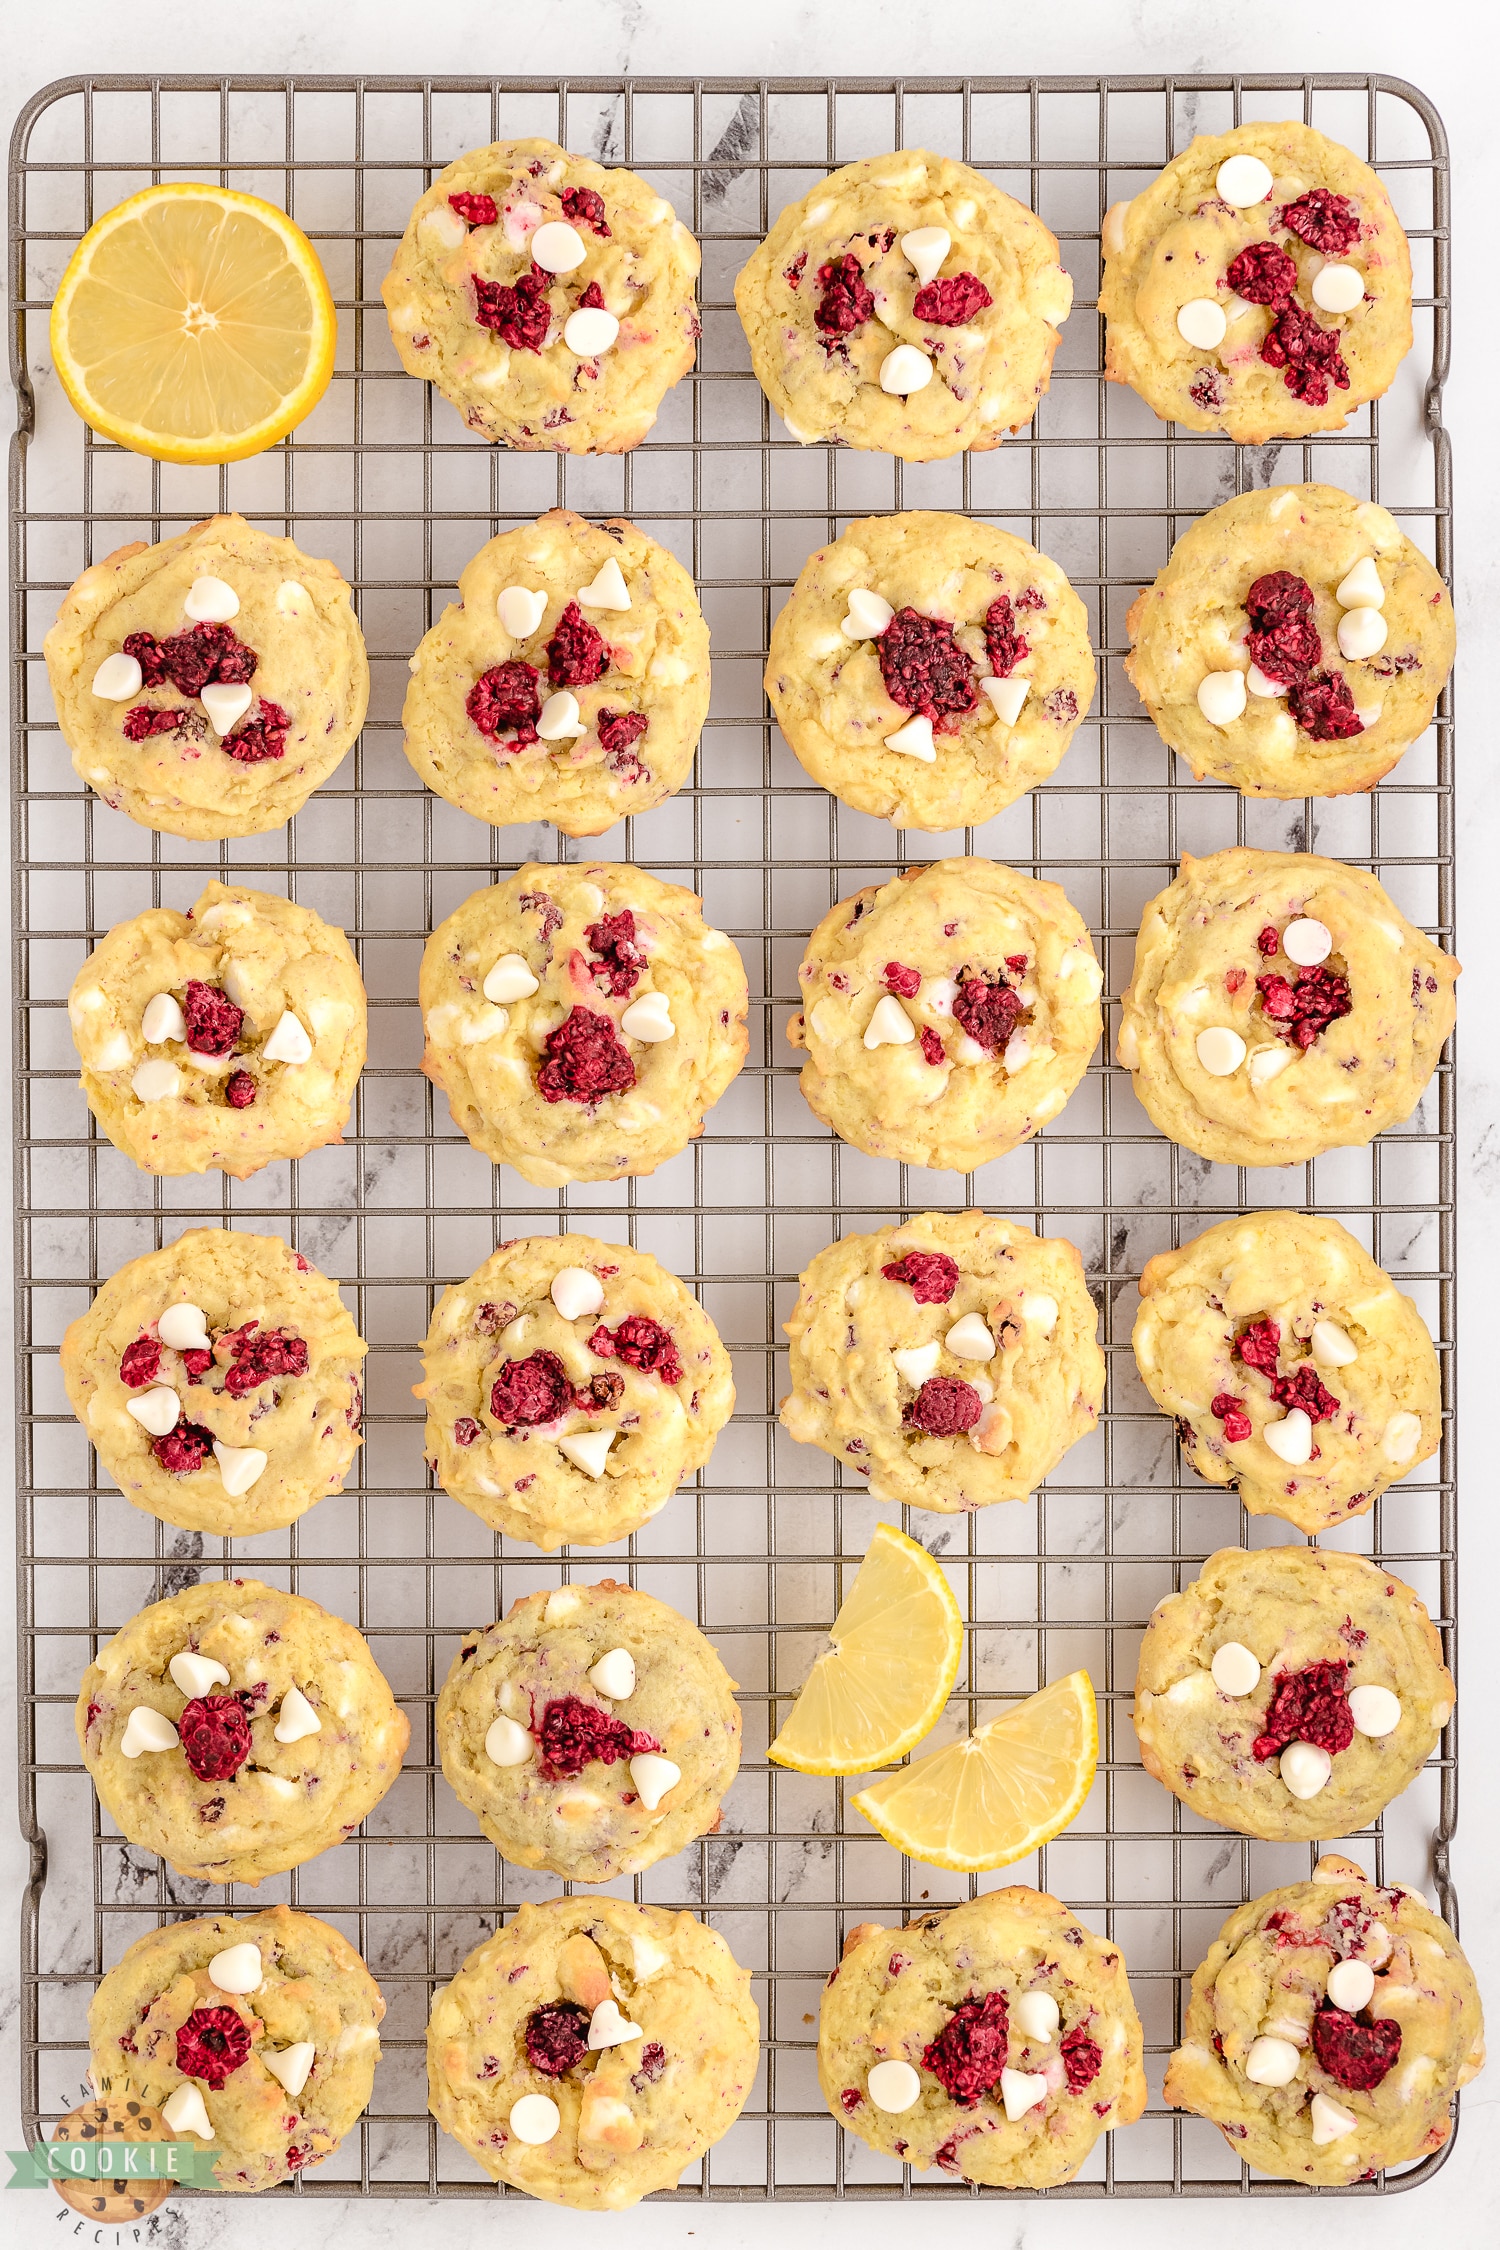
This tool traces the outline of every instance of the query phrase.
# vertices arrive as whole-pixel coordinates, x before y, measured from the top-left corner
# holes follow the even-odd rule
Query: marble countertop
[[[1458,951],[1466,963],[1460,1079],[1460,1182],[1465,1198],[1460,1275],[1466,1396],[1460,1455],[1463,1578],[1459,1614],[1466,1763],[1455,1865],[1466,1945],[1494,2014],[1500,2007],[1500,1770],[1493,1715],[1500,1706],[1500,1635],[1491,1630],[1484,1588],[1500,1583],[1500,1510],[1493,1505],[1488,1355],[1496,1339],[1490,1280],[1500,1263],[1500,1064],[1490,1051],[1488,1026],[1500,1019],[1500,887],[1493,879],[1500,777],[1485,738],[1499,646],[1500,561],[1491,526],[1500,473],[1500,428],[1492,408],[1500,301],[1477,248],[1491,206],[1492,74],[1477,66],[1494,17],[1470,0],[1365,0],[1358,10],[1311,10],[1304,0],[1069,0],[1047,12],[985,6],[913,13],[908,0],[763,0],[742,19],[679,0],[533,0],[529,7],[454,0],[416,10],[384,1],[263,0],[239,12],[186,6],[186,0],[137,0],[131,9],[79,0],[66,10],[12,9],[0,31],[0,106],[9,117],[37,86],[81,70],[350,71],[823,74],[1376,69],[1417,82],[1445,115],[1453,150],[1456,310],[1446,413],[1456,456],[1460,739],[1470,764],[1460,778]],[[1416,2227],[1448,2231],[1456,2243],[1500,2237],[1500,2071],[1492,2068],[1464,2098],[1462,2129],[1449,2163],[1415,2198],[1297,2204],[1292,2222],[1301,2250],[1404,2243]],[[1288,2225],[1284,2205],[1147,2201],[1099,2204],[942,2205],[942,2224],[961,2241],[1004,2240],[1069,2250],[1088,2239],[1177,2250],[1210,2229],[1227,2250]],[[455,2250],[504,2230],[512,2243],[541,2246],[575,2239],[575,2218],[541,2205],[278,2202],[273,2221],[284,2250],[308,2250],[337,2234],[364,2244]],[[723,2250],[778,2241],[898,2244],[921,2222],[910,2205],[653,2205],[588,2226],[621,2250],[702,2238]],[[150,2239],[192,2250],[252,2250],[269,2215],[252,2204],[179,2198],[151,2226]],[[38,2194],[6,2205],[11,2241],[112,2240]],[[14,1954],[8,1945],[0,1967],[0,2110],[9,2146],[20,2140],[10,2107],[17,2019]],[[0,1836],[0,1887],[8,1906],[19,1891],[21,1856],[10,1833]]]

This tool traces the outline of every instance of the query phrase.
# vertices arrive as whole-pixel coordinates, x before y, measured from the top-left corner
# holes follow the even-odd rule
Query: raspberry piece
[[[566,1099],[590,1104],[608,1094],[628,1090],[636,1081],[635,1066],[609,1018],[576,1005],[565,1022],[548,1035],[537,1079],[538,1089],[549,1103]]]
[[[177,1723],[180,1740],[190,1768],[198,1779],[205,1781],[231,1780],[250,1755],[252,1744],[250,1723],[239,1698],[231,1693],[192,1699],[187,1703]]]
[[[1280,934],[1273,925],[1267,925],[1259,933],[1257,939],[1257,949],[1262,956],[1268,958],[1273,957],[1280,949]]]
[[[498,209],[494,198],[485,193],[463,191],[449,195],[447,200],[450,206],[468,226],[494,226],[498,220]]]
[[[976,1425],[982,1412],[982,1402],[977,1392],[965,1382],[954,1378],[934,1377],[927,1380],[904,1411],[903,1421],[925,1433],[937,1436],[960,1435]]]
[[[156,736],[183,732],[190,713],[179,707],[156,709],[143,705],[133,706],[122,723],[122,732],[128,741],[137,742]]]
[[[972,1997],[961,2003],[937,2037],[923,2053],[922,2064],[936,2076],[951,2099],[970,2107],[993,2089],[1006,2066],[1008,2054],[1008,2011],[1004,1993],[992,1992],[980,1998]]]
[[[141,667],[143,686],[150,687],[161,685],[166,676],[161,654],[161,644],[155,635],[144,630],[127,635],[122,645],[122,653],[135,659]]]
[[[578,301],[578,309],[605,309],[602,290],[598,281],[591,281],[584,289]]]
[[[185,2077],[201,2079],[211,2090],[218,2091],[247,2058],[251,2047],[251,2030],[234,2008],[225,2006],[195,2008],[176,2033],[176,2066]]]
[[[1012,601],[1003,593],[993,601],[986,614],[984,632],[991,674],[997,678],[1005,678],[1029,652],[1029,643],[1016,629]]]
[[[281,759],[285,754],[287,732],[291,723],[289,715],[280,705],[262,698],[254,716],[221,741],[221,747],[236,763],[251,764]]]
[[[545,342],[551,319],[551,309],[547,299],[549,277],[533,267],[521,273],[513,287],[475,276],[476,323],[497,333],[510,348],[540,352]]]
[[[991,982],[981,974],[960,980],[958,993],[953,1004],[953,1014],[965,1032],[988,1053],[1003,1050],[1024,1008],[1019,996],[1012,988],[1000,981]]]
[[[864,2103],[864,2094],[857,2088],[849,2087],[842,2090],[840,2097],[841,2106],[846,2113],[851,2113]]]
[[[861,261],[852,254],[846,254],[819,266],[816,277],[822,295],[814,313],[815,326],[828,338],[835,340],[852,332],[874,316],[874,297],[864,279]]]
[[[548,670],[551,683],[555,689],[569,689],[597,681],[608,668],[608,652],[599,632],[582,614],[575,600],[567,605],[547,646]]]
[[[210,1348],[191,1348],[182,1352],[181,1359],[190,1385],[199,1383],[214,1365],[214,1355]]]
[[[978,700],[971,660],[956,641],[954,624],[907,607],[898,611],[875,642],[886,692],[899,707],[925,716],[941,727],[943,719],[971,711]]]
[[[514,729],[517,749],[538,740],[535,723],[542,707],[537,669],[517,658],[486,670],[476,681],[466,697],[466,712],[481,733],[492,740],[503,731]]]
[[[201,980],[189,980],[184,992],[185,1043],[192,1052],[217,1057],[231,1053],[240,1035],[243,1023],[243,1011],[220,990]]]
[[[471,1417],[459,1417],[455,1422],[453,1433],[454,1441],[460,1447],[467,1448],[477,1441],[481,1434],[481,1425]]]
[[[122,1355],[120,1365],[121,1380],[128,1388],[140,1388],[155,1381],[160,1365],[162,1346],[157,1338],[144,1334],[128,1345]]]
[[[225,1091],[228,1104],[237,1109],[243,1109],[253,1105],[257,1096],[256,1081],[248,1071],[240,1070],[231,1074],[226,1082]]]
[[[649,721],[647,714],[639,711],[620,711],[600,709],[595,721],[595,730],[607,759],[617,759],[630,752],[634,743],[648,731]]]
[[[1304,617],[1288,620],[1269,632],[1249,631],[1246,643],[1251,658],[1270,679],[1282,685],[1298,682],[1322,660],[1322,639],[1312,618]]]
[[[1303,1361],[1290,1374],[1277,1376],[1272,1384],[1272,1399],[1287,1411],[1302,1409],[1314,1424],[1329,1419],[1339,1411],[1341,1401],[1324,1386],[1312,1361]]]
[[[1256,981],[1263,1011],[1280,1038],[1306,1051],[1330,1024],[1352,1012],[1352,1000],[1348,979],[1321,964],[1301,971],[1294,984],[1276,972],[1259,975]]]
[[[1077,2094],[1085,2090],[1096,2078],[1102,2066],[1102,2052],[1098,2044],[1088,2036],[1084,2025],[1074,2025],[1063,2037],[1060,2046],[1069,2093]]]
[[[906,1254],[898,1261],[882,1266],[882,1277],[911,1287],[916,1303],[947,1303],[955,1293],[960,1272],[955,1261],[945,1253],[914,1251]]]
[[[934,325],[955,326],[967,321],[994,303],[991,294],[978,276],[969,271],[951,277],[935,279],[919,289],[914,298],[913,311],[918,320]]]
[[[922,1027],[919,1036],[920,1043],[925,1062],[934,1067],[941,1065],[946,1059],[945,1053],[940,1035],[933,1027]]]
[[[565,217],[576,226],[582,222],[601,238],[608,238],[612,233],[605,216],[606,207],[601,193],[585,186],[565,186],[560,198]]]
[[[491,1388],[490,1410],[495,1420],[508,1428],[536,1426],[551,1423],[571,1409],[574,1389],[562,1360],[552,1351],[540,1350],[523,1359],[504,1363]]]
[[[1245,1328],[1234,1347],[1235,1356],[1245,1364],[1272,1378],[1276,1377],[1280,1346],[1280,1324],[1268,1317]]]
[[[196,621],[160,643],[148,634],[129,635],[123,647],[141,663],[144,684],[157,685],[168,679],[184,695],[196,697],[204,686],[215,680],[228,684],[246,684],[258,666],[257,653],[242,643],[226,624]]]
[[[1318,672],[1293,684],[1288,696],[1288,707],[1298,726],[1316,741],[1353,739],[1363,731],[1346,679],[1341,673]]]
[[[616,1763],[638,1754],[659,1753],[661,1745],[652,1735],[630,1729],[614,1715],[571,1695],[547,1703],[537,1732],[542,1753],[538,1769],[541,1778],[550,1781],[577,1776],[589,1762]]]
[[[1399,2057],[1402,2041],[1401,2027],[1395,2019],[1379,2018],[1366,2022],[1324,2000],[1316,2010],[1311,2027],[1312,2046],[1319,2065],[1345,2089],[1369,2092],[1379,2086]]]
[[[1284,385],[1296,397],[1318,408],[1327,403],[1331,387],[1348,390],[1351,378],[1339,347],[1339,332],[1324,328],[1299,305],[1293,302],[1280,311],[1262,343],[1259,357],[1267,364],[1284,370]]]
[[[1225,403],[1224,377],[1218,368],[1204,367],[1198,370],[1189,385],[1189,397],[1202,411],[1210,413],[1219,411]]]
[[[1310,586],[1298,575],[1288,571],[1264,573],[1252,582],[1245,597],[1245,606],[1252,624],[1257,630],[1270,632],[1283,623],[1311,612],[1315,601]]]
[[[674,1384],[682,1380],[683,1370],[673,1337],[666,1327],[645,1315],[628,1315],[613,1332],[601,1324],[589,1338],[589,1349],[602,1358],[617,1358],[641,1372],[655,1374],[663,1383]]]
[[[586,941],[596,960],[590,965],[594,983],[612,996],[621,997],[630,992],[646,964],[644,954],[636,943],[636,924],[633,912],[627,909],[615,915],[606,915],[585,930]]]
[[[561,2001],[538,2008],[527,2019],[523,2028],[523,2039],[528,2060],[541,2075],[554,2078],[562,2076],[582,2062],[588,2053],[587,2036],[591,2019],[589,2011],[576,2003]]]
[[[1330,257],[1341,257],[1359,237],[1361,226],[1348,197],[1321,187],[1314,187],[1281,211],[1281,223],[1311,247]]]
[[[1341,1661],[1318,1661],[1295,1672],[1278,1674],[1262,1723],[1262,1731],[1253,1744],[1253,1755],[1257,1762],[1265,1762],[1293,1741],[1306,1741],[1334,1756],[1351,1745],[1355,1730],[1346,1690],[1348,1665]]]
[[[883,981],[890,992],[904,998],[912,998],[917,995],[922,981],[921,972],[916,968],[892,961],[885,965]]]
[[[212,1454],[213,1440],[212,1433],[201,1426],[180,1419],[178,1424],[164,1436],[152,1439],[151,1448],[156,1459],[167,1474],[182,1475],[196,1472]]]
[[[1253,1435],[1253,1426],[1242,1402],[1229,1393],[1219,1393],[1211,1401],[1211,1414],[1223,1423],[1225,1439],[1229,1442],[1243,1442]]]
[[[606,1411],[618,1406],[624,1395],[624,1379],[615,1372],[592,1375],[586,1384],[579,1386],[575,1393],[575,1403],[584,1411],[592,1410]]]
[[[260,1329],[258,1322],[252,1321],[221,1339],[230,1346],[232,1361],[225,1378],[224,1389],[232,1397],[243,1397],[262,1383],[280,1376],[302,1376],[308,1372],[309,1354],[307,1343],[293,1332],[279,1329]]]
[[[1247,245],[1230,264],[1227,274],[1228,287],[1249,303],[1281,310],[1294,300],[1298,281],[1297,266],[1289,253],[1274,243],[1266,241]]]

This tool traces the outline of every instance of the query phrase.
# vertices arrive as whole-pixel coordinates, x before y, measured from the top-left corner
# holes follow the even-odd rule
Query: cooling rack
[[[824,1134],[801,1102],[785,1031],[804,934],[838,896],[903,864],[972,849],[1062,883],[1095,932],[1113,1017],[1141,911],[1189,847],[1311,848],[1373,868],[1411,920],[1452,941],[1451,708],[1370,797],[1279,806],[1188,779],[1120,674],[1124,610],[1192,519],[1236,490],[1313,476],[1383,502],[1449,574],[1452,482],[1439,402],[1448,349],[1448,173],[1442,122],[1417,89],[1373,75],[916,81],[295,78],[71,78],[37,94],[16,125],[9,178],[13,367],[22,420],[11,458],[15,1200],[21,1816],[35,1859],[23,1920],[23,2107],[29,2136],[79,2098],[91,1987],[136,1935],[169,1917],[282,1898],[332,1919],[370,1960],[390,2004],[371,2113],[296,2196],[493,2196],[497,2191],[426,2116],[422,2034],[430,1994],[505,1910],[560,1886],[500,1862],[448,1791],[432,1753],[431,1705],[461,1632],[540,1584],[621,1574],[697,1619],[742,1685],[746,1756],[721,1832],[617,1890],[704,1913],[756,1975],[764,2064],[742,2120],[677,2190],[690,2199],[954,2199],[996,2192],[900,2169],[838,2131],[817,2093],[817,1996],[847,1927],[967,1896],[972,1883],[901,1860],[846,1808],[846,1785],[770,1768],[764,1746],[812,1659],[880,1512],[839,1466],[779,1434],[780,1333],[800,1266],[835,1233],[972,1201],[1073,1239],[1085,1255],[1111,1367],[1107,1414],[1029,1504],[907,1522],[949,1569],[967,1619],[966,1660],[942,1735],[1083,1663],[1100,1691],[1099,1780],[1065,1836],[990,1882],[1037,1881],[1122,1943],[1146,2029],[1152,2104],[1137,2127],[1107,2137],[1063,2197],[1381,2194],[1429,2177],[1446,2150],[1394,2177],[1313,2192],[1244,2173],[1213,2128],[1160,2104],[1187,1979],[1233,1904],[1308,1871],[1309,1852],[1228,1835],[1189,1814],[1140,1770],[1128,1715],[1137,1641],[1151,1608],[1217,1546],[1294,1537],[1185,1473],[1129,1355],[1135,1281],[1146,1258],[1232,1211],[1290,1204],[1336,1213],[1419,1302],[1441,1347],[1446,1421],[1441,1456],[1329,1541],[1375,1554],[1418,1587],[1453,1650],[1453,1079],[1445,1062],[1412,1120],[1373,1145],[1276,1173],[1208,1166],[1154,1132],[1105,1046],[1055,1126],[968,1180],[868,1160]],[[700,890],[751,974],[751,1058],[696,1144],[648,1179],[546,1194],[473,1153],[418,1070],[417,958],[434,922],[524,858],[628,857]],[[856,515],[917,505],[977,512],[1055,556],[1089,606],[1102,669],[1098,702],[1053,778],[985,828],[927,840],[849,812],[809,784],[771,725],[759,682],[770,623],[806,555]],[[1413,241],[1418,344],[1389,395],[1333,438],[1244,450],[1164,424],[1103,378],[1096,296],[1101,215],[1200,131],[1296,113],[1377,163]],[[55,728],[39,648],[62,591],[91,560],[228,506],[338,562],[355,587],[375,683],[362,744],[283,833],[214,847],[151,836],[78,786]],[[1050,388],[1032,427],[994,452],[924,467],[789,441],[749,373],[731,280],[778,210],[837,162],[924,142],[977,165],[1048,220],[1078,287]],[[713,634],[713,701],[693,781],[671,803],[583,848],[542,827],[491,832],[421,790],[399,746],[405,662],[474,550],[496,530],[557,504],[633,516],[692,568]],[[442,163],[489,139],[534,131],[644,172],[704,242],[701,360],[633,455],[572,460],[491,450],[395,361],[377,290],[411,204]],[[505,1236],[572,1226],[646,1246],[696,1286],[734,1354],[740,1407],[704,1472],[632,1539],[552,1560],[493,1536],[431,1484],[410,1389],[434,1297]],[[70,1707],[88,1657],[142,1603],[204,1577],[240,1572],[303,1591],[360,1625],[413,1721],[409,1765],[361,1834],[253,1894],[179,1880],[104,1822],[77,1757]],[[369,1345],[367,1442],[349,1488],[282,1533],[232,1545],[153,1524],[103,1479],[60,1388],[60,1332],[123,1261],[205,1220],[282,1234],[340,1282]],[[212,874],[286,891],[349,929],[371,997],[370,1056],[345,1144],[241,1182],[146,1178],[94,1131],[77,1088],[64,997],[81,958],[111,924],[156,902],[187,906]],[[62,402],[48,365],[46,311],[63,263],[93,217],[151,180],[216,179],[281,201],[315,240],[340,306],[339,364],[324,403],[284,446],[222,471],[163,467],[99,444]],[[1371,1872],[1425,1883],[1452,1919],[1453,1729],[1422,1777],[1351,1850]]]

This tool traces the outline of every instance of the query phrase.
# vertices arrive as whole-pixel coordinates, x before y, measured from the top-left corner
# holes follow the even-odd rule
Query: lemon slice
[[[96,221],[76,250],[56,295],[51,318],[51,351],[62,388],[77,411],[100,435],[134,451],[176,463],[224,463],[264,451],[306,417],[326,389],[333,367],[337,315],[313,246],[285,212],[260,198],[203,184],[170,182],[143,190]]]
[[[1095,1697],[1088,1672],[1080,1669],[1006,1710],[963,1740],[917,1761],[855,1796],[852,1803],[889,1843],[911,1857],[941,1868],[969,1872],[997,1869],[1023,1857],[1052,1839],[1076,1817],[1091,1788],[1097,1764],[1098,1736]]]
[[[940,1714],[956,1679],[964,1630],[958,1604],[938,1563],[918,1544],[895,1529],[879,1527],[833,1624],[831,1649],[818,1658],[808,1680],[768,1752],[773,1761],[813,1775],[866,1772],[902,1756],[928,1732]]]

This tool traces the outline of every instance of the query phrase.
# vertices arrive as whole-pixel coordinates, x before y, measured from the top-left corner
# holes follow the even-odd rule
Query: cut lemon
[[[961,1741],[917,1761],[855,1796],[852,1803],[886,1840],[908,1856],[937,1867],[966,1872],[993,1870],[1022,1858],[1053,1838],[1077,1816],[1091,1788],[1097,1764],[1098,1736],[1095,1698],[1089,1674],[1080,1669],[1011,1707]]]
[[[258,198],[205,184],[172,182],[145,189],[97,220],[74,252],[55,299],[51,319],[51,350],[61,385],[75,409],[100,435],[134,451],[175,463],[224,463],[262,452],[306,417],[328,386],[334,361],[336,314],[323,270],[310,242],[283,210]]]
[[[813,1775],[865,1772],[902,1756],[934,1726],[952,1688],[962,1652],[963,1626],[958,1604],[938,1563],[917,1543],[895,1529],[879,1527],[831,1628],[832,1648],[820,1656],[768,1754],[773,1761]]]

